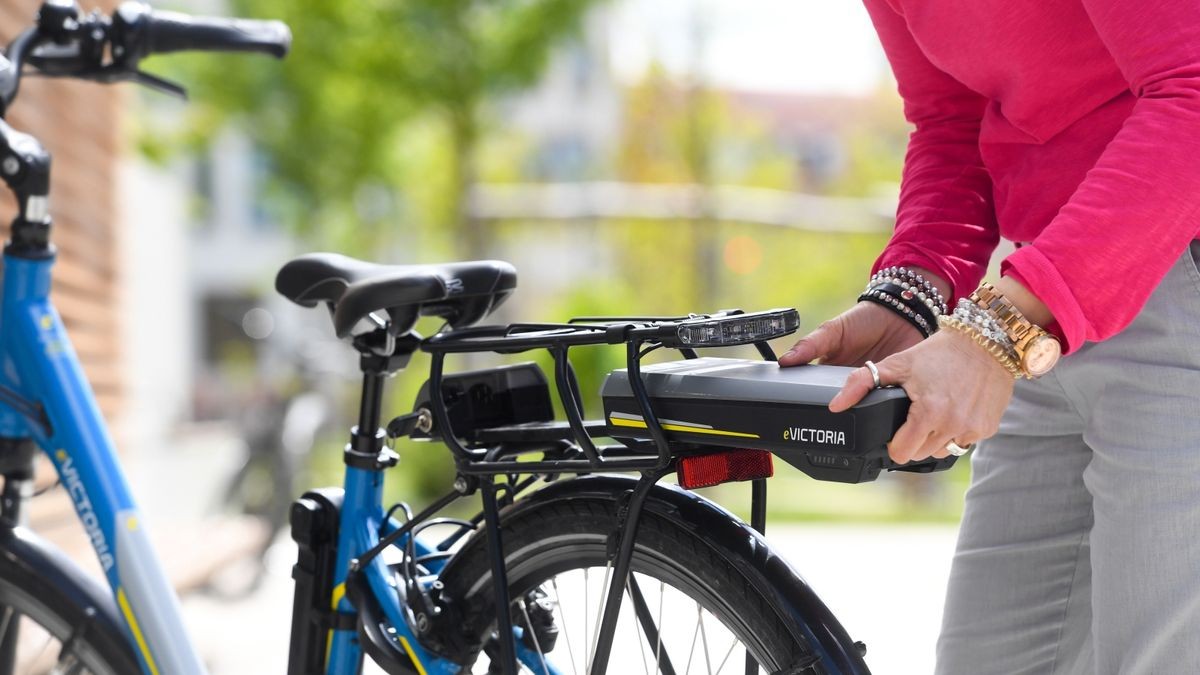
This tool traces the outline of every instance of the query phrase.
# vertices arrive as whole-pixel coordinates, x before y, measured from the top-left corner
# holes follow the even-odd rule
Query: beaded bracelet
[[[881,283],[894,283],[911,292],[916,299],[925,304],[934,312],[935,316],[948,313],[946,302],[940,291],[928,280],[921,275],[901,266],[893,266],[881,269],[874,274],[867,285],[866,291]]]
[[[939,326],[943,328],[948,328],[967,335],[990,354],[1016,379],[1022,379],[1024,373],[1011,348],[1007,348],[1000,343],[987,337],[975,324],[969,324],[953,316],[941,315],[938,320]]]
[[[941,314],[937,310],[918,300],[914,299],[912,292],[897,284],[886,282],[873,286],[870,290],[880,292],[893,298],[900,302],[919,316],[925,319],[926,324],[931,328],[932,332],[936,332],[937,318]]]
[[[883,306],[897,313],[912,325],[926,338],[930,336],[935,329],[925,318],[921,316],[913,309],[900,300],[879,290],[872,289],[865,292],[858,297],[858,301],[869,301]]]
[[[996,316],[985,308],[977,304],[968,298],[961,298],[958,303],[953,313],[954,317],[969,325],[975,326],[979,330],[989,339],[999,343],[1007,349],[1016,352],[1013,343]]]
[[[933,284],[920,275],[906,268],[893,266],[879,270],[872,277],[858,301],[868,300],[896,312],[916,328],[925,338],[938,330],[937,318],[946,313],[947,309],[943,296]]]

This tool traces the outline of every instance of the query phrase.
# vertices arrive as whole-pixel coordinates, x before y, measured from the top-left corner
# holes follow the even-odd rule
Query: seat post
[[[363,376],[358,423],[351,431],[350,441],[344,450],[344,461],[348,466],[369,470],[382,470],[395,465],[398,461],[398,455],[384,446],[385,432],[380,426],[384,381],[390,373],[403,367],[418,343],[415,338],[400,340],[386,339],[386,329],[379,329],[372,334],[357,339],[355,345],[361,353],[360,366]],[[387,350],[381,350],[378,343],[387,345]]]
[[[379,470],[394,466],[398,461],[398,455],[384,446],[385,433],[380,424],[384,381],[391,374],[405,367],[422,342],[420,336],[411,331],[398,337],[391,336],[388,326],[382,326],[373,331],[357,336],[353,342],[355,348],[360,354],[360,368],[363,378],[358,425],[352,429],[350,442],[345,448],[344,459],[347,465],[357,468]]]
[[[357,429],[372,435],[375,430],[379,428],[380,424],[384,375],[377,372],[364,370],[363,377],[359,416]]]

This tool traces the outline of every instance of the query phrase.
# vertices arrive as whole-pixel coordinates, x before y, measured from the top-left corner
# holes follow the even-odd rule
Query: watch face
[[[1061,347],[1056,339],[1050,336],[1045,335],[1036,339],[1029,344],[1022,360],[1023,369],[1032,377],[1039,377],[1052,369],[1061,355]]]

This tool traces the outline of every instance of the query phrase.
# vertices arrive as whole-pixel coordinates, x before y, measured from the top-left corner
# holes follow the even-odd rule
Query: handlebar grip
[[[129,55],[138,58],[152,54],[189,51],[258,52],[281,58],[287,54],[291,43],[291,34],[287,25],[279,21],[271,21],[209,17],[197,17],[175,12],[153,10],[141,2],[124,2],[113,15],[114,36]]]

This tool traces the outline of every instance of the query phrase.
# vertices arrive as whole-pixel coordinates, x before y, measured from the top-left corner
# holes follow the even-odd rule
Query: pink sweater
[[[864,0],[898,81],[907,119],[916,126],[908,146],[895,233],[874,267],[909,265],[926,267],[950,280],[956,296],[969,294],[979,282],[1000,235],[1023,245],[1002,264],[1002,273],[1017,278],[1049,307],[1067,352],[1114,335],[1130,323],[1200,228],[1200,0]]]

